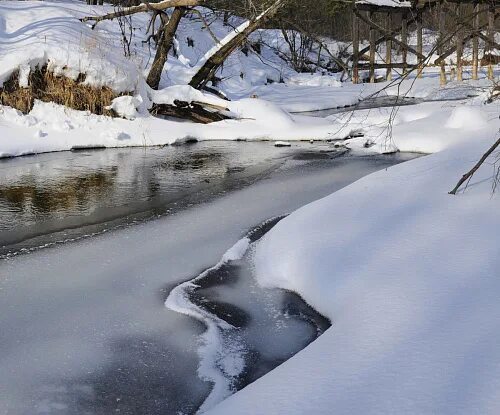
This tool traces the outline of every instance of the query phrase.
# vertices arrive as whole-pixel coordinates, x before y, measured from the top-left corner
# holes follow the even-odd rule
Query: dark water
[[[314,310],[295,293],[281,290],[261,289],[254,279],[251,252],[240,259],[215,268],[206,274],[201,280],[196,282],[196,288],[189,293],[190,301],[233,326],[230,332],[236,332],[240,346],[239,349],[241,357],[245,360],[245,369],[234,378],[235,388],[239,390],[287,360],[322,334],[331,325],[330,321]],[[268,221],[249,232],[248,236],[252,247],[283,218],[279,217]],[[232,334],[224,333],[225,338]]]
[[[134,148],[52,153],[6,160],[0,160],[0,256],[58,241],[62,241],[151,218],[215,197],[219,194],[247,185],[264,176],[291,158],[329,158],[339,153],[331,144],[319,144],[299,143],[290,148],[276,148],[270,143],[209,142],[183,146],[172,146],[161,148]]]
[[[351,156],[329,144],[298,143],[289,148],[276,148],[270,143],[212,142],[176,147],[54,153],[0,162],[0,238],[4,254],[33,249],[29,255],[14,255],[0,260],[0,414],[23,415],[39,413],[62,415],[120,413],[134,415],[194,413],[213,390],[213,383],[199,377],[199,339],[206,329],[203,322],[167,309],[163,302],[173,288],[217,263],[225,251],[252,228],[267,219],[289,213],[300,206],[338,190],[365,175],[416,157],[403,154],[369,157]],[[276,290],[263,290],[254,281],[250,257],[245,257],[215,271],[193,293],[191,301],[233,326],[224,339],[243,355],[244,370],[236,375],[231,386],[233,392],[260,377],[314,340],[329,324],[296,295]],[[251,234],[255,242],[269,227],[263,226]],[[57,242],[51,249],[34,248]],[[93,232],[100,235],[85,237]]]

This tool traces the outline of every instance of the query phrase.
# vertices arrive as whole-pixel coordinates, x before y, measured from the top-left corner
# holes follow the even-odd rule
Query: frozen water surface
[[[328,194],[369,173],[405,160],[412,155],[394,155],[371,157],[340,156],[330,145],[295,144],[291,148],[277,149],[270,143],[211,143],[182,147],[147,150],[141,149],[52,154],[6,161],[0,165],[0,239],[5,253],[82,236],[92,229],[100,234],[0,261],[0,414],[171,414],[196,412],[212,391],[213,382],[199,374],[200,340],[207,329],[203,321],[165,308],[164,302],[174,287],[218,263],[227,249],[265,219],[286,214],[304,204]],[[233,373],[224,373],[230,380],[230,390],[238,389],[297,352],[317,336],[324,321],[291,293],[261,290],[254,282],[249,264],[250,247],[246,255],[220,268],[213,278],[200,285],[191,298],[194,304],[233,326],[225,338],[235,347]],[[183,160],[178,171],[174,166],[178,159]],[[139,218],[141,223],[127,227]]]

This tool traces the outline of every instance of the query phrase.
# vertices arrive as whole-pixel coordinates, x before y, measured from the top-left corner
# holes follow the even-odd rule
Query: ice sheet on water
[[[27,415],[48,408],[55,414],[62,414],[53,404],[69,406],[63,414],[108,414],[118,410],[125,414],[193,412],[210,391],[210,385],[198,378],[197,336],[205,329],[191,318],[171,312],[164,307],[165,294],[183,278],[198,274],[218,261],[226,250],[250,228],[264,219],[292,211],[307,202],[324,196],[368,173],[399,162],[398,156],[374,159],[353,157],[304,161],[291,161],[264,180],[201,205],[185,209],[172,216],[96,237],[14,258],[0,264],[0,412]],[[254,311],[242,301],[254,302],[250,287],[245,295],[240,292],[240,313],[233,307],[230,313],[236,317]],[[218,298],[211,298],[211,302],[219,306],[221,298],[232,295],[237,289],[227,284]],[[237,360],[230,358],[224,362],[227,372],[235,374]],[[254,318],[247,323],[248,334],[240,334],[244,340],[255,337],[252,330]],[[281,348],[287,342],[264,345]],[[36,159],[25,159],[31,164]]]
[[[174,311],[188,315],[202,322],[206,328],[200,339],[198,351],[200,362],[198,373],[201,378],[213,384],[211,392],[200,408],[201,413],[211,408],[235,391],[243,387],[263,374],[271,370],[311,342],[329,326],[329,322],[309,307],[296,296],[277,290],[262,289],[256,283],[249,261],[255,243],[282,218],[281,217],[267,221],[249,233],[226,252],[218,263],[193,279],[178,286],[172,291],[165,302],[166,307]]]

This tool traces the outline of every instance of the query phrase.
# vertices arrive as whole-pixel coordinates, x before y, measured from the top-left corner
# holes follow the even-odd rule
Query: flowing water
[[[0,161],[0,414],[185,414],[194,413],[205,403],[205,408],[259,377],[306,346],[326,329],[330,324],[293,293],[261,289],[254,280],[251,263],[251,247],[283,215],[343,187],[365,175],[415,157],[403,154],[367,157],[353,156],[328,144],[298,143],[289,148],[276,148],[270,143],[210,142],[187,146],[143,149],[118,149],[57,153]],[[185,299],[185,314],[168,309],[164,304],[184,281],[198,280]],[[219,263],[225,251],[246,235],[250,244],[246,254],[229,262]],[[216,322],[217,331],[208,333],[212,322]]]

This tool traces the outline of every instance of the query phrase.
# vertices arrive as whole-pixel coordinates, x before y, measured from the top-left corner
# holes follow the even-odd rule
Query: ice
[[[119,409],[124,413],[174,413],[179,410],[191,413],[203,402],[210,391],[210,384],[198,378],[198,337],[205,330],[191,318],[164,308],[163,301],[171,288],[217,263],[226,251],[251,228],[265,219],[292,211],[307,202],[328,194],[369,172],[385,167],[403,159],[388,156],[379,159],[353,158],[316,159],[309,163],[291,160],[267,179],[204,204],[183,209],[177,213],[155,221],[2,261],[0,265],[0,305],[2,316],[0,323],[0,412],[31,414],[40,409],[52,408],[53,413],[58,413],[52,403],[68,405],[67,413],[109,413]],[[223,362],[229,374],[237,369],[237,358],[229,358]],[[72,154],[60,153],[59,159]]]
[[[198,371],[200,378],[210,381],[213,385],[211,392],[200,408],[200,413],[208,410],[231,394],[278,365],[311,342],[327,328],[329,324],[324,318],[290,295],[277,290],[263,290],[256,283],[249,260],[253,256],[244,254],[281,218],[277,218],[266,222],[243,238],[225,253],[219,263],[202,273],[194,279],[178,286],[170,294],[165,303],[167,308],[188,315],[201,321],[206,328],[202,336],[199,348],[200,364]]]

